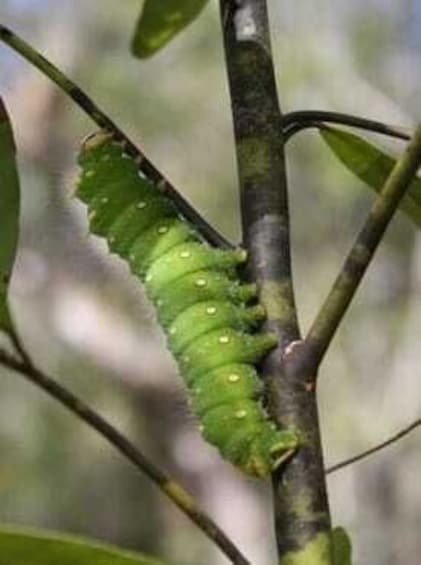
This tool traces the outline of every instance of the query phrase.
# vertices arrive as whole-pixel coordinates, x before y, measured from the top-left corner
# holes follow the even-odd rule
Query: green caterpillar
[[[243,249],[222,250],[211,247],[179,213],[163,192],[140,172],[137,161],[124,153],[124,145],[105,132],[98,132],[83,143],[79,158],[81,169],[77,195],[88,207],[91,232],[107,239],[110,250],[127,260],[133,273],[140,278],[157,311],[158,319],[166,334],[169,347],[177,362],[191,396],[193,410],[201,422],[200,429],[205,439],[219,448],[222,455],[251,476],[268,476],[297,447],[297,437],[292,431],[276,429],[261,406],[261,385],[254,365],[277,344],[272,334],[252,333],[264,317],[262,305],[248,305],[256,300],[256,284],[241,284],[236,268],[246,260],[246,253]]]

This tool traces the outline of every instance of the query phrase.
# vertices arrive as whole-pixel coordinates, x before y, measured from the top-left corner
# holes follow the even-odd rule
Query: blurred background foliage
[[[18,261],[11,290],[13,311],[24,341],[39,364],[85,398],[137,442],[149,456],[189,487],[256,565],[275,563],[269,486],[245,479],[202,442],[186,406],[182,385],[141,290],[121,261],[108,255],[102,242],[89,236],[84,208],[72,198],[79,140],[93,129],[92,123],[40,74],[0,44],[0,89],[14,121],[23,188],[23,217]],[[128,55],[130,39],[140,7],[140,1],[90,0],[1,0],[0,19],[54,61],[91,94],[213,224],[236,242],[240,236],[237,183],[231,120],[216,2],[211,2],[197,22],[154,58],[142,63]],[[99,438],[21,378],[1,368],[0,393],[0,520],[76,532],[167,557],[173,564],[221,564],[226,562],[178,511]],[[320,382],[320,410],[326,462],[334,462],[376,443],[421,414],[420,376],[421,366],[421,238],[399,212],[325,361]],[[346,3],[339,0],[320,0],[316,3],[269,0],[278,83],[283,110],[328,109],[353,113],[407,126],[421,119],[420,95],[421,3],[416,0],[368,0]],[[314,133],[301,133],[288,145],[288,168],[291,190],[294,272],[302,328],[307,329],[366,213],[372,194],[344,170]],[[328,477],[333,523],[344,525],[352,535],[356,562],[361,565],[419,564],[421,505],[419,432],[372,459]],[[403,146],[385,140],[384,147],[398,151]]]

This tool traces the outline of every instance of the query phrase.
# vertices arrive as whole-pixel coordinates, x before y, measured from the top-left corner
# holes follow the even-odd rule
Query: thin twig
[[[326,469],[325,473],[328,474],[335,472],[374,454],[398,441],[402,438],[407,435],[417,427],[421,426],[421,417],[409,425],[396,433],[383,442],[375,446],[364,451],[357,455],[342,461],[327,468]]]
[[[229,242],[210,225],[161,173],[145,155],[97,105],[89,98],[85,92],[54,65],[16,34],[4,26],[0,24],[0,39],[34,66],[52,81],[76,103],[99,127],[112,133],[115,138],[123,143],[126,151],[138,162],[140,170],[158,186],[163,193],[171,199],[185,218],[194,224],[208,242],[215,246],[225,248],[230,248],[234,246]]]
[[[139,470],[145,474],[166,496],[204,532],[207,537],[213,541],[230,560],[234,565],[249,565],[249,561],[244,557],[234,544],[212,519],[202,510],[198,507],[192,495],[147,459],[138,448],[134,445],[104,418],[66,388],[34,366],[32,361],[20,342],[15,333],[12,333],[11,338],[23,360],[18,360],[7,352],[0,350],[0,363],[9,368],[19,373],[34,384],[42,389],[104,438]]]
[[[282,121],[283,133],[287,142],[293,135],[306,128],[318,128],[323,122],[340,124],[377,133],[404,140],[410,140],[410,134],[402,128],[395,127],[375,120],[368,119],[353,115],[343,113],[326,111],[312,110],[306,111],[296,111],[285,114]]]
[[[367,219],[343,265],[342,269],[308,333],[304,342],[306,356],[309,364],[316,369],[319,365],[368,267],[389,223],[401,200],[407,188],[414,177],[421,162],[421,125],[416,130],[412,139],[403,155],[399,159],[374,202]]]

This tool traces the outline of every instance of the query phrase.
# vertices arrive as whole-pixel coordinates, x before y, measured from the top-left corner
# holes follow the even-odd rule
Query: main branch
[[[244,242],[249,252],[249,274],[259,283],[261,301],[266,308],[268,316],[265,329],[275,332],[279,338],[279,346],[267,359],[261,368],[268,395],[268,409],[279,426],[295,428],[304,439],[303,445],[284,469],[273,477],[276,531],[280,562],[296,563],[309,543],[321,538],[329,540],[330,520],[324,477],[313,375],[309,375],[299,362],[300,337],[295,308],[291,270],[288,201],[281,113],[278,102],[270,43],[266,0],[221,0],[221,15],[225,46],[225,52],[231,97],[240,185]],[[312,563],[330,565],[330,559],[325,550],[312,555]]]

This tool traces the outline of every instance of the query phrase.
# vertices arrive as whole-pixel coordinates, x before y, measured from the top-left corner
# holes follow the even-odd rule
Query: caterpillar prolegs
[[[167,337],[168,345],[177,362],[191,396],[193,409],[201,423],[200,428],[205,439],[219,448],[222,455],[248,474],[265,477],[279,466],[286,456],[297,444],[296,434],[291,431],[277,429],[269,419],[261,404],[261,387],[255,366],[277,343],[274,335],[254,332],[264,317],[264,309],[256,303],[256,285],[241,283],[236,268],[247,259],[244,249],[224,250],[212,248],[178,212],[170,200],[140,172],[134,159],[125,154],[124,147],[105,132],[98,132],[84,141],[79,158],[81,172],[77,195],[88,207],[91,232],[107,239],[110,250],[128,261],[132,271],[144,284],[149,298],[156,308],[158,319]]]

